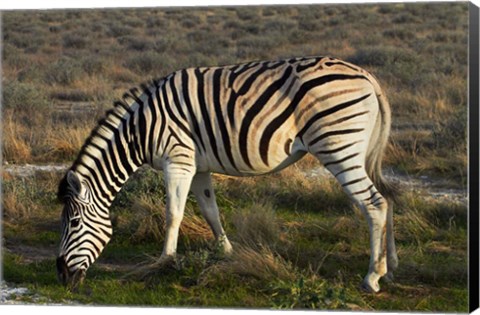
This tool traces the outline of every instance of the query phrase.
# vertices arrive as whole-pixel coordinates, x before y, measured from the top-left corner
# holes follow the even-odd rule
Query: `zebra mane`
[[[152,86],[158,86],[161,79],[153,79],[145,83],[140,84],[139,87],[133,87],[125,93],[120,100],[114,101],[113,108],[107,110],[103,118],[98,121],[96,126],[92,131],[82,146],[78,154],[76,159],[69,170],[75,171],[77,167],[80,163],[88,147],[92,144],[94,140],[106,130],[106,125],[108,124],[112,125],[118,123],[119,117],[123,117],[127,114],[133,115],[137,108],[133,108],[135,104],[142,105],[141,97],[146,91],[152,88]],[[66,195],[69,185],[67,181],[67,175],[65,175],[59,183],[57,195],[58,200],[62,201]]]

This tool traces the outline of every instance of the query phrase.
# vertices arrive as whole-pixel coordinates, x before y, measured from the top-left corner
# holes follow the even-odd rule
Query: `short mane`
[[[140,96],[153,86],[158,86],[161,80],[162,79],[154,79],[148,82],[140,84],[139,87],[134,87],[124,94],[121,100],[114,101],[113,108],[107,110],[103,118],[98,121],[97,124],[83,144],[74,162],[67,172],[71,170],[75,171],[75,170],[86,150],[92,143],[95,138],[99,136],[100,130],[113,120],[113,117],[121,117],[127,112],[131,114],[134,112],[132,105],[136,103],[141,104]],[[58,188],[57,195],[57,199],[62,202],[67,194],[69,185],[67,181],[67,174],[61,179]]]

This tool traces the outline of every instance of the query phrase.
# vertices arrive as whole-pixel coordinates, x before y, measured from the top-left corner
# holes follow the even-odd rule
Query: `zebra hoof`
[[[377,293],[380,291],[380,287],[378,282],[380,278],[376,273],[369,273],[364,279],[361,285],[361,289],[365,292],[370,293]]]
[[[155,269],[166,269],[175,268],[176,266],[176,257],[174,256],[168,255],[164,256],[162,255],[159,259],[152,264],[151,267]]]
[[[233,254],[233,249],[231,244],[228,239],[225,235],[223,235],[219,237],[216,242],[216,252],[226,257],[231,256],[232,252]]]
[[[393,272],[388,272],[383,278],[384,281],[388,283],[393,283],[395,279]]]
[[[360,288],[363,292],[367,293],[372,294],[378,293],[380,290],[380,288],[378,284],[377,284],[376,288],[373,287],[369,284],[365,282],[362,282],[361,286],[360,284]]]

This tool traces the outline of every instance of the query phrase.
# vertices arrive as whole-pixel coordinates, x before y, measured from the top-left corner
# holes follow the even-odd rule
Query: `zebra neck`
[[[103,208],[108,209],[113,202],[116,196],[130,176],[138,169],[138,165],[132,164],[127,167],[116,159],[119,157],[115,155],[110,158],[98,159],[87,154],[72,169],[81,177],[82,183],[88,187],[94,200]]]
[[[84,146],[72,169],[78,173],[82,178],[84,183],[90,188],[93,196],[103,207],[108,208],[129,177],[145,162],[145,151],[141,145],[138,113],[141,107],[134,103],[128,107],[122,106],[116,106],[114,110],[109,112],[105,118],[101,121]]]

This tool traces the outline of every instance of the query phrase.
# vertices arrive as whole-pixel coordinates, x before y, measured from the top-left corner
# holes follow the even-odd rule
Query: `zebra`
[[[393,212],[391,198],[396,191],[381,175],[382,156],[388,143],[391,121],[390,106],[376,78],[365,70],[351,63],[336,58],[312,56],[272,61],[259,61],[227,66],[187,68],[130,89],[106,114],[90,134],[76,159],[59,184],[58,197],[64,204],[61,219],[62,228],[59,252],[56,263],[58,278],[66,285],[76,285],[82,282],[90,265],[96,260],[113,235],[109,213],[109,208],[117,194],[132,173],[145,164],[163,172],[166,189],[166,233],[160,261],[171,261],[176,255],[178,235],[189,190],[196,197],[202,214],[226,255],[234,250],[221,223],[211,178],[212,172],[236,176],[252,176],[276,172],[290,165],[309,153],[316,157],[333,175],[346,193],[361,209],[368,222],[370,237],[370,259],[368,271],[360,287],[370,292],[379,292],[379,278],[391,278],[398,264],[393,231]]]

